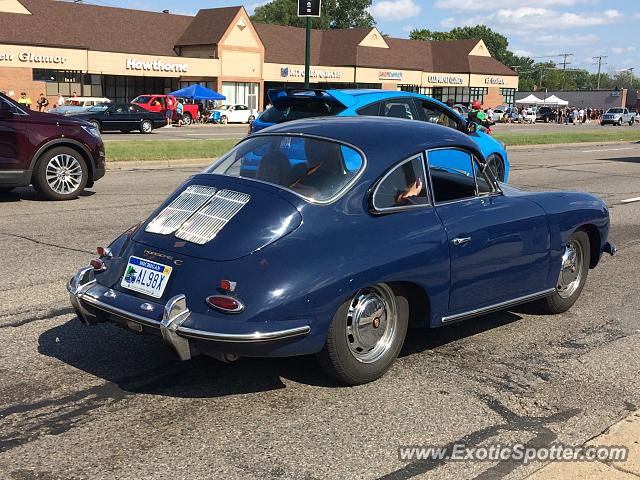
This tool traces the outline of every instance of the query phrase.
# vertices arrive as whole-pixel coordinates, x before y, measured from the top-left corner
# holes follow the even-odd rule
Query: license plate
[[[121,284],[122,287],[157,298],[161,298],[169,278],[172,271],[172,267],[164,265],[134,256],[130,256]]]

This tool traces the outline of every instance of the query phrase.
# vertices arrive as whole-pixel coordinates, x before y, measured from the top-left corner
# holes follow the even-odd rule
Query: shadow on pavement
[[[30,187],[17,187],[7,191],[0,190],[0,203],[13,202],[19,202],[24,200],[50,202],[48,199],[38,194],[38,193],[34,188],[29,186]],[[85,190],[79,194],[79,198],[89,197],[95,195],[95,191]]]
[[[88,328],[75,319],[44,332],[39,338],[38,352],[56,359],[114,384],[126,392],[189,398],[208,398],[267,391],[285,388],[284,378],[303,384],[327,387],[338,387],[342,386],[324,374],[313,356],[282,358],[244,358],[236,364],[225,364],[205,356],[198,356],[186,362],[179,361],[171,348],[164,344],[159,337],[137,334],[111,324],[101,324]],[[409,355],[438,347],[451,342],[519,320],[521,316],[508,312],[500,312],[450,326],[428,330],[423,328],[409,331],[401,356]]]
[[[601,158],[597,160],[600,161],[611,161],[629,163],[634,163],[639,164],[640,162],[640,157],[634,156],[631,156],[627,157],[605,158]]]

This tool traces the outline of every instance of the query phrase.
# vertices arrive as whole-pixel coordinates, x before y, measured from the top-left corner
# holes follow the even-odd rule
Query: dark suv
[[[76,198],[86,187],[90,187],[105,174],[105,160],[104,147],[99,131],[93,126],[85,121],[57,115],[32,111],[23,107],[0,93],[0,191],[6,191],[16,187],[32,184],[45,197],[52,200],[64,200]]]
[[[557,116],[557,112],[552,107],[546,106],[542,106],[537,110],[536,115],[536,121],[542,121],[546,123],[552,121],[556,121]]]

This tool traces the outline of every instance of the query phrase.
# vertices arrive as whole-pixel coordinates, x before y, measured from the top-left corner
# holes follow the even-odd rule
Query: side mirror
[[[12,110],[4,105],[3,105],[1,106],[0,107],[0,119],[10,119],[14,116]]]
[[[477,130],[477,124],[474,122],[468,121],[466,127],[467,133],[470,134],[475,133]]]

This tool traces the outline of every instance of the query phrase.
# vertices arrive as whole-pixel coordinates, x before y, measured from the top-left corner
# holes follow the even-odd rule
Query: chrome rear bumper
[[[161,321],[111,305],[91,294],[93,289],[97,289],[95,274],[92,267],[86,267],[77,272],[67,285],[71,302],[81,320],[87,325],[92,325],[100,321],[97,315],[91,312],[88,308],[121,318],[127,322],[160,330],[162,337],[166,343],[172,346],[181,360],[188,360],[192,357],[190,339],[227,343],[241,343],[245,344],[273,342],[305,336],[310,333],[310,326],[303,326],[281,330],[266,332],[257,332],[239,334],[214,332],[190,328],[184,325],[190,318],[192,314],[187,306],[186,296],[182,294],[171,297],[164,307]],[[125,295],[108,289],[102,295],[111,294],[113,299],[116,295]],[[100,286],[100,291],[105,288]]]

